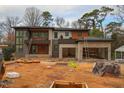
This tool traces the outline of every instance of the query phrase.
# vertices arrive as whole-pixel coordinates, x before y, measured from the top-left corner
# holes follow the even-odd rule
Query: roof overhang
[[[18,29],[53,29],[55,31],[84,31],[82,32],[86,31],[86,32],[91,30],[89,29],[81,29],[67,28],[61,28],[51,27],[47,27],[35,26],[36,27],[30,26],[15,26],[11,28]]]

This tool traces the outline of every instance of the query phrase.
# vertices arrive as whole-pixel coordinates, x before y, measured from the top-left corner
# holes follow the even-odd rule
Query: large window
[[[67,30],[65,33],[65,36],[69,36],[69,32]]]
[[[25,35],[26,37],[26,31],[16,31],[16,51],[21,53],[22,51],[23,53],[23,45],[24,41],[23,43],[24,39]]]
[[[54,38],[58,38],[58,32],[54,32]]]
[[[32,35],[32,37],[36,37],[43,38],[48,38],[48,33],[44,32],[33,32]]]
[[[19,52],[23,52],[23,45],[16,45],[16,51]]]
[[[16,44],[23,44],[23,38],[16,38]]]
[[[25,33],[25,31],[16,31],[16,37],[23,37]]]

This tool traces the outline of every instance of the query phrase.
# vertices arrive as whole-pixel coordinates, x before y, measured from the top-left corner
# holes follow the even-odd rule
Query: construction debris
[[[120,65],[114,62],[96,62],[94,66],[92,72],[95,74],[99,74],[97,75],[104,76],[106,74],[110,74],[115,76],[119,76],[120,74]]]
[[[21,76],[20,73],[14,72],[7,72],[5,76],[10,79],[19,78]]]
[[[47,66],[47,69],[51,69],[53,67],[51,66]]]
[[[18,63],[40,63],[40,60],[27,59],[19,59],[15,61]]]

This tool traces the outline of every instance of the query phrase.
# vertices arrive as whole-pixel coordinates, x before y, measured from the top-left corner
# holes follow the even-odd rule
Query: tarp
[[[122,52],[124,52],[124,45],[120,47],[116,49],[115,50],[115,51]]]

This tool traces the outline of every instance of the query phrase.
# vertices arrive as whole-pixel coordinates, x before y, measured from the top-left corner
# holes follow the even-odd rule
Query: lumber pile
[[[115,76],[119,76],[120,74],[120,65],[114,62],[96,62],[94,65],[93,69],[92,70],[93,73],[98,75],[103,76],[106,74],[110,74]]]
[[[34,60],[30,59],[32,60],[24,59],[19,59],[15,61],[18,63],[40,63],[40,60]]]

